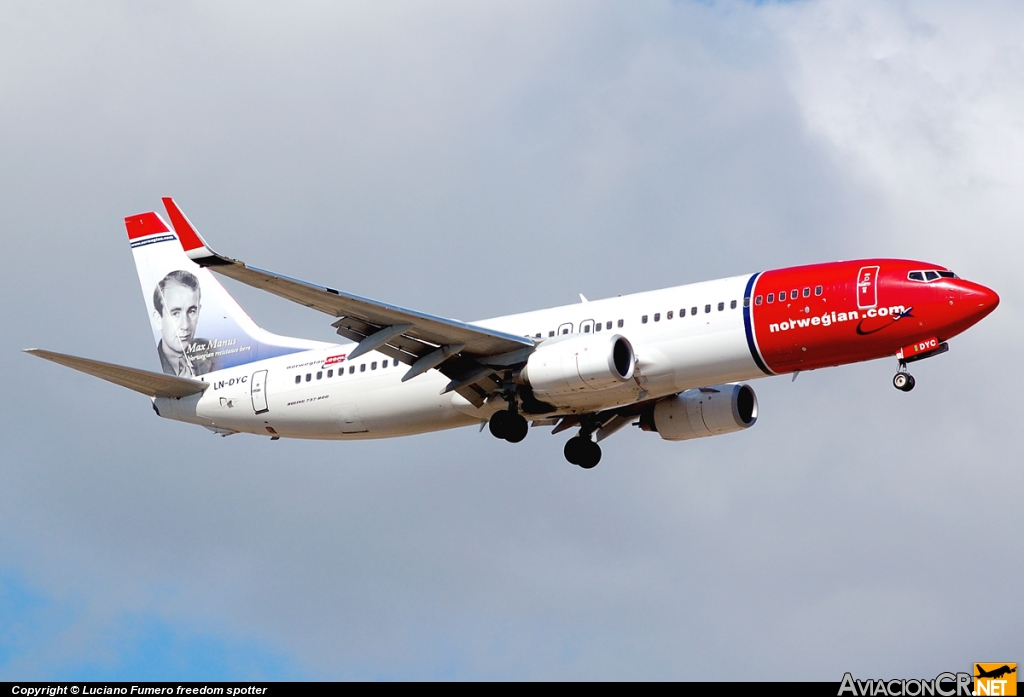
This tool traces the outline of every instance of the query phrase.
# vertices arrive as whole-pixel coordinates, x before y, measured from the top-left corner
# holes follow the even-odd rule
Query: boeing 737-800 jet
[[[223,436],[243,432],[265,436],[337,440],[394,437],[484,423],[495,437],[521,442],[532,425],[577,430],[563,448],[567,461],[588,469],[601,458],[600,441],[632,423],[667,440],[683,440],[744,430],[756,422],[759,405],[747,380],[893,356],[899,365],[892,384],[906,392],[915,386],[907,364],[948,351],[948,341],[994,311],[1000,299],[993,291],[934,264],[896,259],[867,259],[785,268],[467,323],[425,314],[262,270],[214,252],[171,198],[163,199],[171,226],[155,211],[124,219],[153,329],[160,374],[37,349],[28,352],[148,395],[158,416],[201,425]],[[343,343],[328,343],[274,335],[258,327],[232,298],[211,271],[328,314]]]

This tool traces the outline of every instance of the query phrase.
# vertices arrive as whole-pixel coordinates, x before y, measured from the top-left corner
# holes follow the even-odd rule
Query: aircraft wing
[[[38,349],[24,349],[25,352],[128,388],[151,397],[183,397],[202,392],[210,385],[201,381],[131,368],[74,356]]]
[[[535,346],[533,340],[411,310],[299,280],[251,266],[213,251],[171,199],[164,197],[163,201],[185,253],[197,264],[228,277],[338,318],[333,324],[338,334],[360,344],[347,358],[351,359],[370,351],[378,351],[412,366],[402,380],[407,380],[435,367],[452,379],[445,391],[457,391],[478,406],[499,385],[492,377],[495,366],[505,366],[523,362]]]

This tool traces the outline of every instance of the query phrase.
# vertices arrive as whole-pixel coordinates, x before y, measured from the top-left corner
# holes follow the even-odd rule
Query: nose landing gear
[[[897,373],[893,379],[893,384],[895,388],[905,392],[911,391],[915,386],[916,382],[912,375],[908,373]]]
[[[906,392],[913,390],[916,383],[914,377],[907,372],[907,367],[906,362],[901,361],[897,372],[893,379],[893,384],[896,389]]]

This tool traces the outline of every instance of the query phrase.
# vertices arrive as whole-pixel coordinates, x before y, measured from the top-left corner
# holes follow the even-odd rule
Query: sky
[[[323,2],[39,3],[14,1],[0,5],[0,376],[0,680],[598,679],[813,679],[927,677],[982,661],[1022,661],[1022,435],[1019,423],[1024,193],[1024,5],[1006,0],[734,2]],[[997,312],[952,342],[949,354],[914,365],[915,392],[893,390],[894,359],[758,380],[759,423],[745,432],[677,444],[630,428],[605,441],[602,464],[588,472],[564,463],[561,437],[538,428],[516,446],[471,428],[392,440],[339,443],[227,437],[156,417],[145,397],[20,353],[38,347],[158,371],[122,218],[156,208],[172,195],[217,250],[265,268],[433,314],[470,320],[773,268],[838,259],[893,256],[936,262],[999,292]],[[255,321],[273,332],[331,341],[324,315],[225,280]]]

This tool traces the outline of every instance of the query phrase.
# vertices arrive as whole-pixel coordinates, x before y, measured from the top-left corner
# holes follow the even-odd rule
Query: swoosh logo
[[[876,333],[885,329],[901,319],[907,317],[913,317],[912,313],[913,307],[911,307],[898,315],[891,317],[891,321],[876,328],[867,330],[863,329],[863,324],[866,319],[881,319],[879,318],[865,318],[861,319],[856,328],[856,334],[863,336],[867,336]]]

